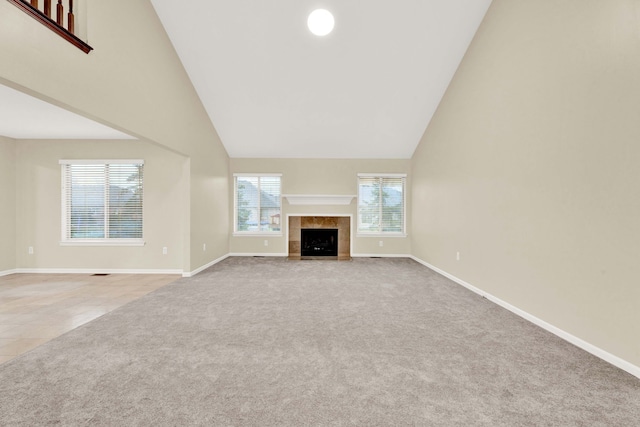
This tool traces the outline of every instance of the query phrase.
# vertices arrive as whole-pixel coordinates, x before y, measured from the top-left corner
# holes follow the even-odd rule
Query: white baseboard
[[[640,367],[633,364],[610,353],[571,334],[528,313],[452,275],[414,256],[410,256],[413,260],[442,275],[462,286],[496,304],[508,310],[526,320],[540,327],[574,345],[611,364],[631,374],[640,379]]]
[[[195,276],[196,275],[206,269],[224,260],[230,256],[230,254],[226,254],[194,270],[190,272],[182,272],[182,277],[186,277],[186,278]]]
[[[236,257],[286,257],[289,255],[286,253],[230,253],[229,256]]]
[[[18,273],[18,270],[14,269],[12,270],[0,271],[0,277],[9,275]]]
[[[15,273],[38,274],[166,274],[170,275],[174,274],[179,275],[183,273],[183,271],[179,269],[103,269],[99,268],[87,269],[59,268],[19,268],[14,271]]]
[[[287,257],[290,256],[286,253],[230,253],[229,256],[236,257]],[[350,257],[365,257],[388,258],[411,258],[411,256],[407,254],[351,254]]]
[[[364,257],[383,258],[412,258],[412,256],[407,254],[369,254],[357,253],[353,253],[352,252],[351,257],[355,258],[360,257]]]

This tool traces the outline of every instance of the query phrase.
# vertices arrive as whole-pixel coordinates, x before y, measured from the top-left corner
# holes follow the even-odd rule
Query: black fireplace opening
[[[338,229],[321,228],[319,229],[301,229],[301,256],[338,256]]]

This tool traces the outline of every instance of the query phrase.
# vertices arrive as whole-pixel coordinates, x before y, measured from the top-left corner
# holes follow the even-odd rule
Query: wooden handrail
[[[68,24],[69,28],[63,27],[64,12],[64,8],[62,4],[62,0],[58,0],[56,11],[56,20],[54,21],[51,16],[51,0],[44,0],[44,11],[39,10],[38,5],[38,0],[7,0],[25,12],[30,16],[50,29],[61,37],[88,54],[93,48],[74,34],[75,28],[75,19],[73,15],[73,0],[69,0]]]

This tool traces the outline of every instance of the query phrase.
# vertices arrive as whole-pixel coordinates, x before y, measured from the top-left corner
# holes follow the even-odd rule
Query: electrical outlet
[[[206,243],[204,243],[203,246],[203,251],[206,251]]]
[[[28,246],[28,254],[33,255],[34,253],[34,249],[31,245],[29,248]]]
[[[163,247],[162,250],[163,255],[167,255],[168,251],[168,248],[167,247]]]
[[[381,239],[379,242],[379,247],[383,247],[384,243]]]
[[[265,239],[264,242],[264,246],[268,246],[268,240]]]
[[[456,252],[456,260],[459,261],[460,259],[460,252]]]

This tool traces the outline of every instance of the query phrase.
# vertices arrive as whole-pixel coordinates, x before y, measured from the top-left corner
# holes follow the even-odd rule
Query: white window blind
[[[405,234],[405,175],[363,175],[358,176],[358,233],[367,234]]]
[[[62,240],[68,242],[141,242],[143,237],[143,184],[144,164],[143,160],[61,160],[62,174]]]
[[[247,175],[243,174],[234,174],[235,192],[234,232],[239,233],[281,233],[281,175],[273,174]]]

